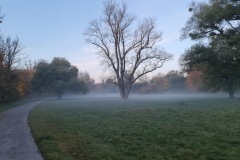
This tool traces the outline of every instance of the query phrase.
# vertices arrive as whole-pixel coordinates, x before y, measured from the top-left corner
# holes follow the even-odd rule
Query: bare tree
[[[16,38],[12,40],[11,37],[4,38],[3,36],[0,36],[0,49],[4,56],[4,60],[3,62],[6,69],[13,69],[14,66],[17,67],[19,66],[23,59],[27,58],[26,57],[22,57],[22,52],[23,48],[18,38]]]
[[[0,13],[0,23],[2,23],[3,17]]]
[[[86,39],[87,42],[94,45],[99,49],[98,53],[102,60],[102,64],[106,66],[106,69],[110,69],[114,74],[115,81],[119,89],[122,99],[128,99],[129,94],[132,86],[138,79],[144,75],[153,71],[161,67],[166,61],[170,60],[172,56],[159,47],[159,43],[162,39],[162,33],[156,30],[156,25],[155,20],[151,18],[147,19],[144,19],[137,24],[135,23],[137,19],[135,15],[127,13],[127,5],[124,3],[118,4],[114,1],[110,0],[104,3],[104,11],[103,15],[100,19],[91,21],[85,33]]]
[[[4,56],[1,50],[0,51],[0,70],[4,68],[3,60]]]
[[[3,59],[4,55],[2,50],[0,48],[0,69],[4,68],[3,67]],[[3,17],[0,12],[0,23],[2,23]],[[0,29],[0,31],[1,31],[1,30]]]

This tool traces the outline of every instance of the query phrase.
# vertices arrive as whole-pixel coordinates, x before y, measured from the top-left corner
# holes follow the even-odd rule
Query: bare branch
[[[4,55],[4,64],[7,69],[13,69],[13,67],[18,67],[25,58],[26,60],[26,57],[22,57],[23,54],[22,53],[23,48],[18,38],[16,38],[13,40],[12,41],[11,37],[4,38],[2,35],[0,38],[0,48],[2,52]]]
[[[157,31],[156,28],[155,20],[151,18],[147,19],[143,19],[137,26],[136,30],[132,30],[135,25],[136,16],[132,14],[127,13],[127,5],[124,3],[118,4],[114,1],[110,0],[104,3],[104,13],[103,17],[98,20],[90,22],[89,26],[86,31],[85,34],[87,42],[92,44],[99,49],[99,55],[102,60],[102,64],[108,69],[113,70],[117,81],[116,80],[122,98],[127,98],[130,91],[131,87],[136,80],[142,76],[155,70],[161,67],[166,61],[170,60],[171,57],[172,56],[162,50],[159,46],[159,42],[161,41],[162,33]]]

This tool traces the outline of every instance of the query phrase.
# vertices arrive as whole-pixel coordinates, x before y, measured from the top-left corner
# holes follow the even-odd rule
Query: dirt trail
[[[0,160],[43,160],[43,159],[37,147],[31,134],[29,126],[27,121],[30,110],[38,104],[41,102],[34,102],[32,103],[26,104],[13,108],[2,113],[0,113]]]

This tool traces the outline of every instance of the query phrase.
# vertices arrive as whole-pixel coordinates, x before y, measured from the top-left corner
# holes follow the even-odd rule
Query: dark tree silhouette
[[[191,38],[193,40],[200,40],[204,39],[209,41],[205,44],[199,44],[193,45],[190,49],[186,50],[180,60],[182,64],[183,70],[190,72],[191,71],[200,71],[203,75],[203,79],[208,88],[212,90],[223,90],[228,92],[230,98],[234,98],[234,92],[238,89],[240,77],[240,72],[239,74],[240,66],[240,0],[210,0],[207,2],[193,2],[189,10],[192,14],[181,31],[181,39]]]

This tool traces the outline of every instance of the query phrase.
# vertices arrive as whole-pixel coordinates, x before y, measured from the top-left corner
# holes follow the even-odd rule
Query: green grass
[[[35,108],[30,114],[29,120],[32,131],[36,141],[45,159],[46,160],[69,160],[73,159],[80,160],[158,160],[238,160],[240,156],[240,101],[236,100],[220,99],[217,98],[213,99],[202,99],[166,101],[168,100],[145,100],[115,101],[106,99],[102,100],[98,99],[92,100],[74,100],[48,101]]]
[[[13,102],[6,104],[1,104],[0,107],[0,113],[7,110],[12,108],[23,104],[27,102],[20,100],[18,101]]]

